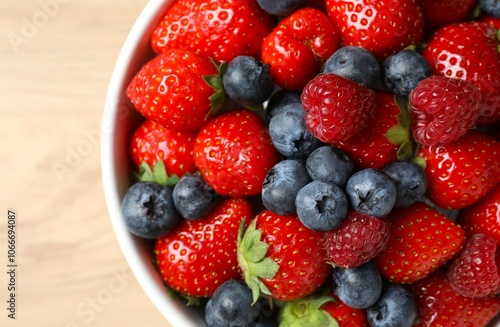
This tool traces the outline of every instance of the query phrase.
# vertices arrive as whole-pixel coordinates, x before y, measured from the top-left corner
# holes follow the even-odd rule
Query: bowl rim
[[[163,287],[159,287],[158,276],[152,276],[150,267],[146,267],[139,246],[140,240],[128,232],[121,215],[121,195],[117,185],[120,177],[117,171],[117,159],[114,155],[117,151],[117,146],[115,141],[119,136],[117,132],[117,122],[125,91],[130,80],[130,76],[135,74],[130,66],[137,58],[137,53],[144,44],[145,39],[149,40],[149,35],[154,27],[163,15],[162,14],[175,0],[150,0],[146,5],[137,19],[126,38],[114,67],[109,84],[105,101],[105,105],[102,123],[101,144],[101,170],[104,193],[110,219],[121,250],[134,276],[150,300],[160,312],[173,326],[194,327],[199,327],[204,325],[203,319],[198,315],[191,314],[183,303],[170,297]],[[142,50],[146,50],[144,46]]]

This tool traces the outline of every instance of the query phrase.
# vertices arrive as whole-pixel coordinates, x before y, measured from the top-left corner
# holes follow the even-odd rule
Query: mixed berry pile
[[[500,1],[494,0],[176,0],[168,9],[149,40],[156,55],[133,77],[126,95],[143,118],[130,141],[130,154],[137,177],[122,201],[123,218],[131,233],[154,243],[154,261],[169,291],[192,303],[204,306],[206,324],[211,327],[240,326],[373,326],[486,326],[500,311],[500,48]]]

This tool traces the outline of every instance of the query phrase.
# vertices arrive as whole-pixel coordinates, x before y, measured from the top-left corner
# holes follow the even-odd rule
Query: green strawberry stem
[[[205,120],[217,114],[223,107],[226,101],[226,94],[223,85],[222,79],[223,75],[227,69],[227,63],[222,61],[218,68],[218,75],[213,75],[205,76],[203,77],[206,83],[213,88],[215,92],[210,98],[211,108],[207,114]],[[217,68],[217,64],[214,60],[214,64]]]
[[[143,182],[154,182],[164,186],[172,187],[181,179],[177,175],[173,174],[169,176],[167,173],[163,160],[157,160],[153,168],[150,167],[147,162],[143,161],[139,168],[139,172],[134,174],[137,180]]]
[[[267,296],[271,304],[271,293],[267,286],[261,280],[261,278],[268,279],[273,279],[279,268],[278,264],[270,258],[266,257],[269,245],[261,241],[262,232],[256,228],[256,219],[254,219],[245,232],[245,221],[241,223],[237,241],[237,257],[239,266],[243,273],[244,280],[252,291],[254,304],[261,295]]]
[[[323,310],[321,308],[325,303],[334,301],[333,297],[325,296],[314,297],[316,296],[312,295],[293,301],[287,302],[280,312],[278,317],[279,325],[281,327],[291,327],[314,326],[335,327],[339,327],[338,322],[333,317]]]

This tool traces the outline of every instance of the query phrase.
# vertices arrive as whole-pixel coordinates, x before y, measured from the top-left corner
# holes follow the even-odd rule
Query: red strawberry
[[[236,250],[237,237],[241,222],[253,216],[251,204],[246,199],[239,199],[228,199],[218,204],[210,214],[200,220],[194,221],[183,220],[177,227],[157,240],[155,244],[155,251],[157,262],[162,278],[169,287],[185,295],[193,297],[210,297],[218,286],[229,279],[241,279],[241,273],[238,268]]]
[[[490,136],[475,130],[470,130],[457,141],[445,146],[421,147],[418,155],[426,161],[425,171],[428,182],[429,198],[434,204],[447,209],[458,209],[466,207],[474,203],[495,186],[500,179],[500,142]]]
[[[272,144],[266,125],[256,113],[248,110],[235,110],[227,112],[215,117],[200,131],[196,139],[194,149],[194,156],[195,162],[202,176],[217,193],[236,197],[246,195],[255,195],[261,192],[263,182],[267,173],[279,160],[279,155]]]
[[[169,129],[185,131],[195,131],[200,129],[205,123],[206,118],[212,108],[211,97],[217,92],[204,80],[204,76],[211,76],[218,75],[217,69],[207,57],[201,56],[189,51],[176,49],[164,52],[146,64],[133,79],[127,89],[127,95],[136,108],[143,116],[160,124]]]
[[[360,212],[350,211],[340,226],[334,230],[324,233],[324,240],[327,260],[335,266],[346,268],[350,268],[359,266],[369,261],[382,251],[386,246],[389,240],[390,227],[388,221],[384,218],[380,219]]]
[[[193,151],[196,134],[189,132],[172,131],[150,120],[146,120],[136,129],[132,137],[130,151],[132,159],[137,168],[145,161],[150,167],[154,166],[157,160],[163,160],[168,175],[174,174],[180,177],[187,173],[195,173],[197,169],[194,163]]]
[[[323,295],[315,294],[292,301],[285,302],[283,307],[279,313],[278,320],[281,326],[327,326],[350,327],[369,327],[365,311],[363,310],[350,308],[331,292],[329,295]]]
[[[349,0],[326,0],[327,12],[339,31],[341,38],[341,45],[345,45],[360,46],[372,52],[379,60],[383,60],[390,55],[410,45],[417,45],[422,38],[423,34],[424,22],[420,5],[414,0],[359,0],[355,1]]]
[[[326,303],[320,308],[325,311],[334,318],[337,322],[339,327],[369,327],[365,311],[363,310],[351,308],[344,303],[337,297],[332,293],[328,294],[334,299]]]
[[[492,237],[496,240],[497,245],[500,245],[500,182],[495,187],[477,202],[472,205],[461,210],[458,220],[466,232],[469,237],[477,233],[480,233],[488,235]]]
[[[481,15],[478,20],[479,21],[497,30],[500,30],[500,18],[495,17],[485,14]]]
[[[307,129],[317,138],[326,143],[331,143],[335,145],[347,139],[361,130],[367,125],[367,121],[372,118],[372,113],[375,107],[375,99],[374,92],[363,85],[334,74],[322,74],[317,76],[306,85],[301,96],[302,103],[303,107],[306,112],[304,117]]]
[[[326,15],[317,9],[311,8],[305,8],[298,10],[291,15],[283,19],[279,24],[264,40],[262,46],[262,62],[270,65],[270,72],[276,84],[282,88],[288,90],[300,91],[307,83],[319,73],[323,63],[338,49],[338,39],[337,32],[335,27]]]
[[[393,95],[385,92],[375,91],[375,107],[372,115],[377,119],[367,119],[367,127],[345,140],[339,142],[335,145],[343,150],[359,168],[374,168],[381,169],[387,164],[397,159],[398,146],[390,142],[386,135],[389,129],[398,124],[398,115],[400,111]]]
[[[382,275],[390,281],[397,283],[411,283],[425,277],[455,255],[461,248],[465,242],[465,233],[462,228],[428,205],[418,202],[407,208],[393,210],[387,217],[391,224],[390,237],[387,247],[374,260]]]
[[[426,146],[439,145],[446,145],[456,140],[466,133],[469,129],[473,128],[480,114],[481,102],[481,95],[480,90],[469,81],[441,76],[432,76],[421,81],[411,93],[409,99],[409,107],[412,120],[412,127],[414,139],[419,143]]]
[[[238,261],[244,275],[245,280],[254,293],[254,301],[260,293],[278,300],[287,301],[298,299],[310,294],[320,287],[329,275],[331,268],[325,261],[325,251],[321,245],[322,233],[313,231],[305,227],[296,216],[281,216],[264,209],[250,224],[246,232],[241,231],[238,249]]]
[[[477,0],[419,0],[422,7],[425,24],[425,28],[428,33],[433,32],[445,26],[463,21],[470,15],[472,10],[475,7]]]
[[[237,56],[246,55],[259,58],[261,44],[264,37],[271,32],[273,25],[273,18],[261,9],[255,0],[177,0],[169,8],[153,33],[151,43],[155,52],[160,53],[172,49],[179,48],[194,51],[205,56],[208,56],[218,61],[230,61]]]
[[[447,275],[453,289],[465,297],[480,298],[496,293],[498,290],[500,278],[496,262],[496,254],[497,246],[494,238],[483,234],[475,234],[469,238],[464,248],[451,262],[448,271]]]
[[[487,297],[480,299],[475,299],[462,296],[452,289],[450,283],[447,278],[445,270],[439,269],[428,277],[410,286],[412,292],[417,303],[418,315],[417,324],[413,327],[438,327],[451,326],[484,327],[500,312],[500,300],[496,297]]]
[[[500,119],[500,52],[498,52],[499,42],[494,29],[482,23],[476,22],[465,22],[447,26],[439,30],[428,40],[428,44],[422,54],[431,65],[434,74],[468,80],[477,86],[481,91],[483,98],[483,103],[478,124],[483,125],[488,125]]]

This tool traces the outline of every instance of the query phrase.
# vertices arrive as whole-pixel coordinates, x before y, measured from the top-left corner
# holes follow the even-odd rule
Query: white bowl
[[[205,326],[201,309],[186,307],[181,301],[170,298],[167,294],[161,278],[152,263],[153,255],[150,243],[135,237],[128,232],[122,219],[120,206],[122,198],[131,183],[128,178],[131,167],[129,162],[128,143],[134,129],[138,124],[139,116],[125,97],[126,88],[133,77],[139,70],[153,55],[149,40],[153,30],[165,11],[174,1],[170,0],[151,0],[138,18],[124,44],[114,69],[107,95],[102,125],[102,139],[101,152],[103,185],[109,212],[113,227],[119,243],[126,259],[134,275],[152,302],[171,324],[176,327],[196,327]]]
[[[132,168],[129,161],[128,144],[130,137],[140,121],[140,117],[128,101],[125,95],[126,88],[133,77],[146,62],[153,58],[154,54],[150,46],[150,36],[166,9],[176,0],[150,0],[131,30],[126,40],[116,63],[109,87],[106,100],[102,126],[102,176],[107,205],[114,230],[123,253],[133,273],[141,286],[154,305],[174,327],[202,327],[206,326],[203,319],[203,308],[186,307],[183,302],[170,298],[165,289],[162,279],[152,263],[153,255],[150,242],[138,238],[129,233],[123,221],[121,213],[121,200],[130,185],[129,172]],[[498,317],[488,325],[492,327],[500,327],[500,318]]]

